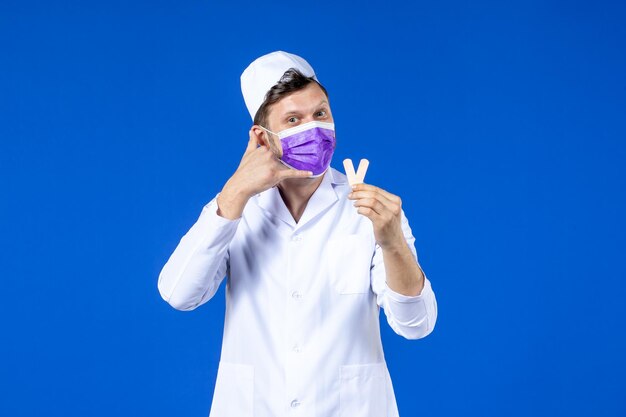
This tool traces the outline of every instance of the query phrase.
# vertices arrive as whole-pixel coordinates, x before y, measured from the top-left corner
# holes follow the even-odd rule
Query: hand
[[[360,183],[353,186],[353,191],[348,195],[348,199],[355,200],[354,206],[358,208],[357,212],[369,218],[373,223],[376,242],[384,249],[390,249],[394,247],[406,246],[406,242],[402,231],[401,222],[401,198],[373,185]]]
[[[311,176],[313,172],[291,169],[280,163],[278,159],[268,147],[264,146],[259,146],[259,139],[252,128],[249,132],[249,142],[238,168],[232,178],[233,182],[237,184],[237,188],[249,198],[276,185],[281,181],[288,178],[303,178]]]
[[[224,217],[232,219],[239,218],[249,198],[276,185],[286,178],[305,178],[311,176],[313,172],[291,169],[281,164],[276,156],[267,146],[259,146],[259,138],[252,128],[249,132],[249,142],[237,170],[227,182],[218,197],[218,214]]]

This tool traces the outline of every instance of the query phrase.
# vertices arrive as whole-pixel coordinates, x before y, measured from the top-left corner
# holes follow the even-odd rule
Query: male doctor
[[[413,236],[398,196],[370,184],[349,185],[345,175],[329,166],[335,146],[334,121],[327,92],[318,81],[312,67],[300,56],[278,51],[256,58],[240,76],[244,100],[254,123],[249,132],[249,142],[239,166],[214,199],[204,206],[195,225],[184,235],[160,273],[157,285],[161,295],[176,310],[193,310],[211,299],[226,276],[226,307],[222,349],[210,417],[397,417],[398,409],[381,342],[379,320],[380,306],[394,332],[408,339],[421,339],[433,331],[437,316],[437,306],[432,287],[418,264]]]

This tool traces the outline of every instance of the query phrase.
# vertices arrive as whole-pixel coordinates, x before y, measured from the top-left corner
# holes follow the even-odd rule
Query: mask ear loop
[[[267,132],[276,136],[280,138],[280,136],[266,128],[260,125],[257,125],[261,128]],[[269,147],[269,144],[268,145]],[[271,150],[271,147],[270,148]],[[280,158],[279,159],[280,161]]]
[[[276,136],[280,136],[279,135],[260,125],[257,125],[261,128],[267,132]]]

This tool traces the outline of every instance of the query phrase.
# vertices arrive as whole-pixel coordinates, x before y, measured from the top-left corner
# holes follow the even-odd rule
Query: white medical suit
[[[210,417],[398,417],[398,412],[393,387],[385,360],[380,334],[379,309],[383,308],[387,321],[395,333],[408,339],[422,338],[433,330],[437,316],[437,304],[430,282],[426,279],[420,296],[406,296],[393,291],[387,286],[382,251],[375,241],[372,222],[358,212],[347,195],[351,190],[344,174],[330,167],[318,188],[311,197],[300,220],[296,223],[284,203],[277,188],[272,188],[250,198],[240,219],[230,220],[217,215],[216,198],[204,206],[198,220],[183,237],[160,273],[158,287],[161,295],[170,305],[179,310],[193,310],[212,298],[226,276],[226,307],[222,349]],[[414,239],[406,217],[402,212],[402,228],[406,241],[417,261]],[[420,378],[415,379],[415,391],[419,390]]]

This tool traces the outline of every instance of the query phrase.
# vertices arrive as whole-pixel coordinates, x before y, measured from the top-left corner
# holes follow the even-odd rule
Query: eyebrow
[[[283,117],[290,115],[300,115],[300,112],[295,110],[290,110],[292,111],[285,112],[283,115]],[[327,100],[323,100],[314,108],[318,109],[325,104],[329,104]]]

